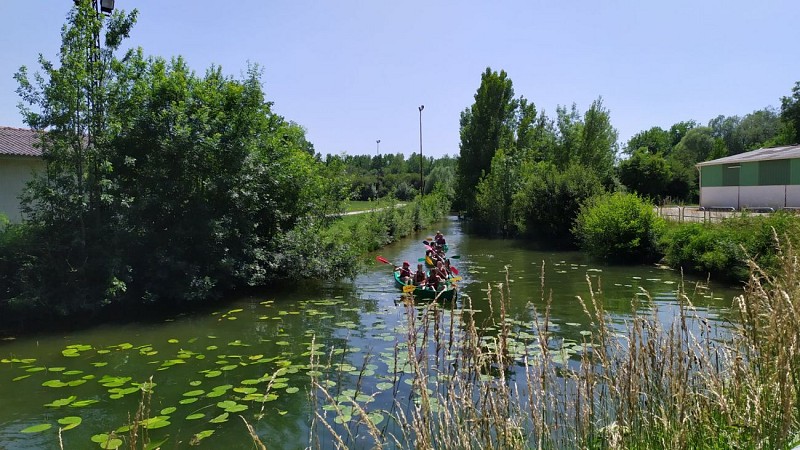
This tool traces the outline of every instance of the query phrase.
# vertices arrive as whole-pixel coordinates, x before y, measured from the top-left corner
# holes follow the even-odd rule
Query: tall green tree
[[[514,142],[515,116],[519,102],[515,99],[512,82],[505,71],[496,72],[487,67],[481,78],[481,83],[475,95],[473,105],[461,113],[460,124],[460,156],[458,162],[458,205],[474,213],[474,203],[478,182],[491,168],[491,162],[498,149],[512,147]]]
[[[785,143],[791,143],[795,144],[800,142],[800,81],[798,81],[792,89],[792,95],[781,97],[781,120],[785,123],[787,128],[785,134]]]
[[[118,76],[116,52],[136,21],[136,10],[128,14],[119,10],[109,17],[96,13],[89,0],[82,0],[71,9],[61,33],[62,42],[56,64],[39,55],[40,72],[31,77],[24,65],[15,75],[21,100],[20,109],[24,120],[31,128],[48,132],[41,134],[41,146],[46,169],[31,182],[28,196],[23,199],[23,211],[31,227],[35,227],[45,251],[32,258],[28,296],[36,298],[46,296],[58,300],[51,305],[51,311],[56,314],[70,310],[83,308],[99,298],[110,302],[121,292],[116,276],[123,269],[114,240],[115,216],[108,193],[113,185],[110,158],[114,151],[109,147],[111,125],[108,116],[109,107],[116,101],[117,93],[111,88]]]

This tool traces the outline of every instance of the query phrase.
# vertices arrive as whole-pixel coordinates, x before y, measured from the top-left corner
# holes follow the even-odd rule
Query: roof
[[[730,164],[768,160],[775,160],[800,158],[800,145],[778,147],[762,148],[748,152],[703,162],[696,164],[697,167],[724,164]]]
[[[42,150],[34,145],[39,141],[39,132],[31,129],[25,129],[0,126],[0,155],[27,156],[42,157]]]

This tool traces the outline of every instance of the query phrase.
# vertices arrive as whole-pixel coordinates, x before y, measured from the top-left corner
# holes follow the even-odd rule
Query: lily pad
[[[28,427],[20,431],[22,433],[37,433],[45,431],[51,428],[52,428],[52,424],[46,423],[44,424],[40,424]]]
[[[58,420],[58,424],[64,425],[61,429],[65,431],[76,427],[82,423],[82,418],[77,416],[68,416]]]
[[[227,421],[229,416],[229,412],[224,412],[224,413],[210,420],[209,422],[218,424],[219,423],[223,423]]]

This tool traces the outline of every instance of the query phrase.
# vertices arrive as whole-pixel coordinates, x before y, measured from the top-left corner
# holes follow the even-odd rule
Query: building
[[[33,172],[45,169],[41,150],[34,145],[38,142],[38,132],[28,129],[0,127],[0,213],[6,216],[13,222],[17,223],[21,221],[19,197],[28,181],[32,178]]]
[[[707,208],[759,209],[764,208],[800,208],[800,145],[779,147],[763,148],[748,152],[696,164],[700,174],[700,206]]]

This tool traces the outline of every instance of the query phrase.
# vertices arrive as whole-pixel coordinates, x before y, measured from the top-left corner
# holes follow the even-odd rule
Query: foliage
[[[581,204],[588,199],[604,192],[600,179],[594,171],[587,167],[575,164],[562,171],[557,169],[554,165],[545,163],[524,166],[520,189],[513,195],[513,208],[515,224],[519,231],[525,235],[536,238],[546,242],[560,244],[571,244],[571,229],[578,214]]]
[[[658,202],[669,194],[668,188],[672,177],[671,169],[666,159],[659,153],[650,153],[646,147],[639,147],[628,159],[621,161],[618,168],[620,181],[629,189],[643,196]]]
[[[17,75],[25,120],[34,128],[47,130],[42,141],[47,173],[33,180],[22,205],[29,220],[24,231],[29,234],[26,263],[16,267],[14,276],[21,280],[19,291],[9,294],[16,304],[25,304],[52,317],[90,315],[108,307],[134,309],[141,304],[163,304],[212,299],[235,287],[263,284],[279,278],[333,277],[352,270],[343,269],[347,248],[338,249],[321,240],[319,233],[339,210],[350,187],[340,162],[322,164],[317,160],[301,126],[273,113],[261,87],[259,68],[251,67],[241,81],[223,75],[219,67],[210,67],[203,77],[193,73],[182,58],[165,59],[145,57],[141,49],[131,50],[120,60],[113,54],[134,23],[135,15],[117,11],[108,21],[95,13],[88,1],[80,2],[72,11],[64,28],[59,67],[40,58],[45,75],[30,79],[24,67]],[[91,39],[107,24],[105,47],[96,50]],[[87,59],[87,48],[98,55]]]
[[[495,73],[488,69],[484,74],[473,105],[462,114],[461,129],[461,148],[458,171],[459,200],[480,231],[493,234],[513,235],[522,230],[532,237],[565,236],[577,211],[578,203],[588,196],[599,192],[594,183],[598,178],[607,189],[615,186],[614,166],[617,150],[617,132],[610,123],[610,112],[603,106],[602,97],[595,100],[585,114],[581,114],[575,104],[569,108],[558,106],[554,120],[538,112],[534,104],[523,97],[513,99],[513,90],[505,72]],[[552,212],[560,200],[562,209],[549,217],[535,209],[545,205],[544,211]],[[577,172],[593,174],[583,180],[572,178]],[[560,173],[544,181],[532,179],[536,176]],[[564,187],[558,191],[547,191],[547,187]],[[582,172],[576,166],[589,168]],[[572,206],[576,208],[572,211],[563,211]],[[530,191],[521,192],[523,185]]]
[[[512,234],[512,197],[518,191],[519,178],[517,172],[518,163],[512,157],[507,155],[503,149],[499,149],[494,156],[491,163],[491,170],[480,181],[476,189],[475,208],[475,218],[480,225],[488,229],[489,233],[500,233],[504,235]]]
[[[459,179],[458,183],[459,205],[465,206],[468,211],[473,212],[477,186],[481,178],[490,171],[493,157],[499,148],[509,148],[513,140],[514,122],[518,101],[514,99],[513,83],[504,71],[497,72],[487,68],[481,76],[481,83],[474,97],[475,101],[472,106],[462,112],[460,120],[460,156],[458,160]]]
[[[800,81],[798,81],[792,89],[792,96],[785,96],[781,98],[781,120],[786,124],[787,129],[784,143],[789,144],[798,143],[800,140]]]
[[[779,212],[766,217],[743,215],[739,217],[725,219],[720,223],[700,224],[696,223],[676,224],[670,226],[664,234],[661,242],[666,262],[673,267],[731,281],[745,281],[749,270],[747,261],[751,258],[764,269],[770,271],[777,270],[778,255],[773,236],[773,230],[780,236],[787,237],[793,246],[800,238],[800,226],[794,216],[785,212]]]
[[[634,194],[617,192],[592,198],[581,206],[573,231],[582,249],[595,258],[611,261],[631,263],[655,260],[658,256],[658,241],[664,226],[663,220],[656,215],[653,205]]]
[[[638,150],[643,148],[648,152],[652,154],[659,154],[666,155],[670,152],[672,147],[671,140],[672,138],[669,132],[659,127],[653,127],[648,130],[640,132],[631,137],[624,148],[624,152],[628,154],[632,154]]]

